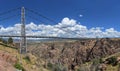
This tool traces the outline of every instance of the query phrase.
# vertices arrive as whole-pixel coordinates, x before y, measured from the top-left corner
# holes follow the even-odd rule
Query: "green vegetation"
[[[0,42],[3,42],[1,43],[0,44],[1,45],[2,45],[6,47],[7,47],[16,49],[18,49],[13,46],[7,44],[13,44],[13,40],[10,36],[10,38],[7,39],[9,40],[2,39],[4,38],[0,38]]]
[[[22,59],[26,60],[27,63],[30,63],[31,61],[29,56],[26,56]]]
[[[66,69],[63,65],[59,64],[54,64],[53,69],[52,71],[67,71],[67,67]]]
[[[111,64],[112,66],[116,66],[118,62],[117,61],[117,57],[113,56],[114,57],[111,57],[105,60],[109,62],[106,64]]]
[[[2,38],[2,43],[7,44],[7,41],[3,39]]]
[[[15,49],[18,49],[14,47],[4,43],[0,43],[0,45],[4,45],[3,46]]]
[[[2,38],[0,38],[0,42],[2,42]]]
[[[93,65],[101,64],[100,63],[100,59],[94,59],[93,61]]]
[[[7,41],[5,39],[1,38],[0,37],[0,42],[5,43],[3,44],[7,44]]]
[[[47,67],[51,69],[53,68],[53,64],[49,62],[48,64],[47,62]]]
[[[13,39],[10,37],[9,37],[7,42],[9,43],[7,44],[13,44]]]
[[[6,40],[2,38],[0,38],[0,42],[4,43],[5,44],[13,44],[13,38],[11,37],[9,37],[8,40]]]
[[[120,71],[120,62],[118,65],[118,71]]]
[[[67,68],[64,66],[60,64],[56,64],[48,63],[47,66],[49,70],[54,71],[67,71]]]
[[[13,66],[17,69],[20,70],[25,71],[25,70],[21,64],[19,63],[17,63]]]
[[[99,63],[103,63],[103,59],[101,57],[99,60]]]

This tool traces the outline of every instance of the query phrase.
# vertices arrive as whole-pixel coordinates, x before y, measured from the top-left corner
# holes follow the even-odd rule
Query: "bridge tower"
[[[27,47],[26,38],[25,25],[25,8],[23,6],[21,9],[21,36],[23,36],[19,39],[21,40],[20,43],[20,53],[23,54],[27,53]]]

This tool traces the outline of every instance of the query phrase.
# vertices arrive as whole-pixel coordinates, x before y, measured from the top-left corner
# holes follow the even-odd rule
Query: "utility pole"
[[[20,49],[20,53],[22,54],[26,54],[27,52],[27,47],[26,38],[25,25],[25,8],[23,6],[21,9],[21,34],[22,38],[21,36]]]

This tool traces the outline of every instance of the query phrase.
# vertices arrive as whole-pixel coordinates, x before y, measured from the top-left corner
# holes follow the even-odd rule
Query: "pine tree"
[[[13,40],[10,36],[8,39],[8,44],[13,44]]]

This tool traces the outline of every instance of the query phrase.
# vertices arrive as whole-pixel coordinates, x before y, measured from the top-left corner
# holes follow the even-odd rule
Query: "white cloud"
[[[120,37],[120,32],[117,31],[113,28],[104,29],[106,31],[101,31],[103,30],[103,27],[93,27],[90,29],[87,28],[87,26],[82,25],[79,23],[77,23],[77,21],[73,19],[70,19],[66,17],[67,18],[63,18],[63,20],[59,23],[55,25],[50,25],[40,24],[36,24],[32,22],[30,24],[26,24],[26,31],[27,35],[35,35],[48,36],[52,36],[67,37],[87,37],[91,38],[100,37]],[[21,25],[22,24],[15,24],[14,26],[5,28],[6,27],[1,26],[0,33],[0,35],[20,35]]]
[[[62,27],[71,27],[75,25],[76,25],[76,21],[74,19],[70,19],[66,17],[67,18],[65,18],[60,22],[62,23],[58,23],[58,25],[55,26]]]
[[[80,13],[79,17],[83,17],[82,13],[81,15]]]

